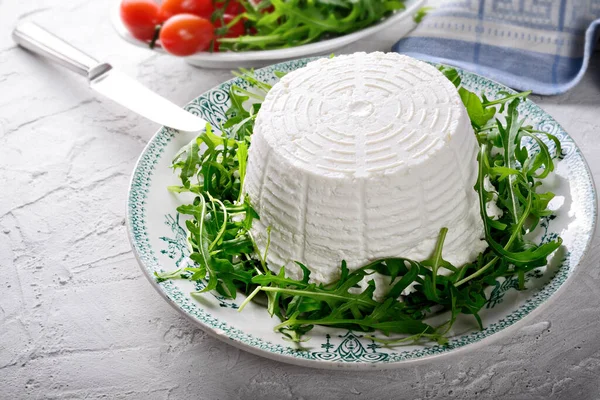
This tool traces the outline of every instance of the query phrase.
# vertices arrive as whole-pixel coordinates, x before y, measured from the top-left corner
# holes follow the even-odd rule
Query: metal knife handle
[[[93,79],[111,68],[110,64],[101,63],[97,60],[62,40],[33,22],[22,22],[17,25],[13,32],[13,38],[16,43],[25,48],[33,52],[48,58],[89,79]]]

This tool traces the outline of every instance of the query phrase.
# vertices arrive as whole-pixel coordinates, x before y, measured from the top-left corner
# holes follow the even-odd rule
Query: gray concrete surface
[[[0,399],[307,399],[595,399],[600,397],[600,244],[597,236],[590,252],[575,278],[554,303],[509,336],[492,340],[488,345],[457,357],[445,357],[430,363],[388,371],[366,373],[312,370],[274,362],[246,353],[208,337],[163,301],[142,275],[127,242],[124,221],[128,179],[140,150],[158,127],[89,92],[81,78],[15,48],[8,34],[18,16],[28,15],[80,47],[110,61],[161,94],[181,104],[231,76],[229,70],[200,70],[186,65],[183,61],[133,47],[116,38],[108,20],[110,1],[0,0]],[[596,179],[600,179],[600,57],[597,53],[583,82],[568,94],[550,98],[533,98],[571,133],[586,155]],[[348,47],[345,51],[388,49],[394,33]]]

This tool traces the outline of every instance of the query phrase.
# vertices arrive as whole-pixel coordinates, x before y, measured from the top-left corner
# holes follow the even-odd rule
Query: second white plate
[[[365,38],[389,28],[398,28],[399,24],[410,25],[414,24],[412,17],[423,4],[425,0],[405,0],[406,8],[392,15],[378,24],[353,33],[334,38],[296,47],[273,50],[237,52],[219,52],[215,53],[203,52],[184,58],[188,63],[195,66],[207,68],[226,68],[233,69],[245,66],[250,67],[270,64],[274,62],[300,58],[317,55],[325,55],[352,43]],[[149,48],[147,43],[136,39],[127,31],[120,18],[119,8],[121,0],[116,0],[111,13],[111,21],[117,32],[123,39],[139,47]],[[158,47],[152,51],[165,52],[162,48]]]

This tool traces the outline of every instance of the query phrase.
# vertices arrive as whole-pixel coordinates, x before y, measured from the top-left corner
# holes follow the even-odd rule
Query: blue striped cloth
[[[576,85],[582,77],[588,65],[589,58],[595,47],[600,19],[600,0],[439,0],[433,4],[434,8],[411,34],[394,45],[393,50],[416,58],[453,65],[482,75],[519,90],[532,90],[536,93],[548,95],[563,93]]]

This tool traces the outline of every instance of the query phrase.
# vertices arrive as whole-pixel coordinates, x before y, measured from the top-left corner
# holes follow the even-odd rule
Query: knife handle
[[[69,69],[77,73],[86,77],[90,80],[112,68],[109,64],[101,63],[92,57],[62,40],[33,22],[21,22],[15,28],[12,35],[15,42],[19,45],[33,52],[48,58]]]

